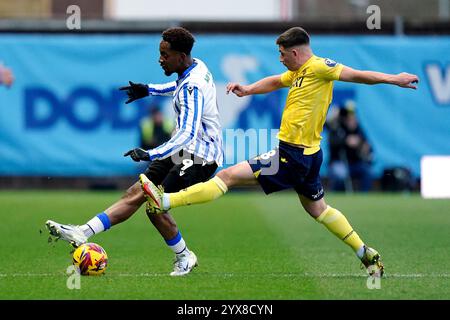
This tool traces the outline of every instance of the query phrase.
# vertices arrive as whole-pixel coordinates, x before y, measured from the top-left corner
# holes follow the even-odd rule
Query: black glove
[[[126,90],[129,99],[125,102],[127,104],[141,98],[148,96],[149,94],[147,85],[139,83],[134,83],[131,81],[129,81],[130,86],[128,86],[120,87],[119,90]]]
[[[124,154],[124,157],[129,156],[131,156],[132,159],[137,162],[142,161],[150,161],[149,153],[141,148],[136,148],[131,150],[130,150]]]

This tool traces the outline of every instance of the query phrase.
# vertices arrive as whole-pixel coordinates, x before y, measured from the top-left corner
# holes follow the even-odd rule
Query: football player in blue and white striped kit
[[[169,141],[151,150],[136,148],[124,153],[135,161],[151,161],[145,173],[140,175],[140,181],[131,186],[121,199],[82,226],[63,225],[50,220],[46,223],[51,235],[70,242],[75,246],[85,243],[90,236],[106,230],[112,226],[124,221],[134,214],[146,200],[146,196],[141,187],[150,179],[155,185],[160,185],[168,192],[176,192],[197,183],[206,181],[213,176],[218,166],[222,166],[223,156],[221,126],[219,120],[219,114],[216,98],[216,90],[213,78],[207,67],[201,60],[191,57],[191,51],[195,40],[188,30],[178,27],[168,29],[162,33],[159,62],[167,77],[177,72],[178,80],[165,84],[142,84],[130,82],[129,86],[119,88],[128,94],[128,103],[150,95],[173,96],[173,105],[176,115],[176,131]],[[176,255],[172,276],[187,275],[197,264],[197,258],[193,251],[189,250],[173,218],[168,212],[158,215],[147,211],[147,215]]]

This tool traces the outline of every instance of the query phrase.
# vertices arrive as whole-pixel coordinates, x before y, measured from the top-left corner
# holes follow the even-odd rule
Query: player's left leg
[[[362,241],[345,216],[338,210],[326,204],[323,198],[319,200],[315,201],[299,194],[300,201],[305,210],[318,222],[322,224],[332,233],[346,244],[351,247],[371,275],[383,276],[384,268],[379,253],[374,249],[369,247]]]
[[[213,175],[217,168],[216,163],[207,163],[202,159],[188,153],[180,153],[181,159],[173,159],[173,166],[161,184],[166,191],[171,192],[176,192],[197,183],[206,181]],[[162,230],[161,226],[168,225],[174,225],[176,233],[166,234],[161,233],[166,242],[175,254],[174,268],[170,275],[173,276],[182,276],[187,274],[193,270],[198,264],[197,258],[194,252],[188,248],[171,215],[166,211],[160,214],[154,214],[153,210],[147,209],[147,214],[151,221],[157,228]],[[145,175],[141,175],[140,180],[149,183],[150,181]],[[169,228],[164,228],[169,231]]]
[[[312,155],[302,155],[298,160],[303,165],[297,167],[305,173],[301,182],[294,187],[299,196],[300,201],[304,209],[317,221],[322,224],[332,233],[353,249],[356,254],[368,270],[369,274],[375,274],[379,276],[383,275],[383,266],[380,259],[380,256],[377,251],[365,245],[356,232],[352,227],[345,216],[338,210],[327,205],[324,199],[324,191],[321,183],[319,174],[322,161],[322,151],[320,150]]]

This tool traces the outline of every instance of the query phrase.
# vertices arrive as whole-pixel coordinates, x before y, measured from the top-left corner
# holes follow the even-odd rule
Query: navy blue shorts
[[[268,194],[290,188],[294,188],[297,193],[315,201],[320,200],[324,195],[324,191],[320,179],[319,173],[323,158],[322,149],[311,155],[303,155],[304,149],[295,147],[280,141],[279,147],[275,149],[249,160],[248,161],[259,183],[266,194]]]

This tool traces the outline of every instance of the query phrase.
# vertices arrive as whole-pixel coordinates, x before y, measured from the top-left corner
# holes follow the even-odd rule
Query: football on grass
[[[104,273],[106,269],[108,262],[108,258],[106,253],[104,249],[99,245],[95,243],[86,243],[81,245],[74,251],[73,256],[73,263],[79,270],[80,274],[85,275],[100,275]]]

